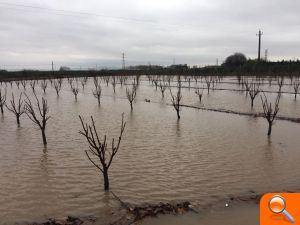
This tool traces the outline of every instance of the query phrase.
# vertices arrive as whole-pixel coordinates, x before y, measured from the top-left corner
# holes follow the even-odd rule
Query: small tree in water
[[[25,107],[25,112],[29,119],[37,125],[40,129],[42,133],[43,143],[44,145],[48,145],[47,144],[46,134],[45,134],[47,122],[50,118],[51,117],[47,115],[49,111],[49,108],[47,104],[47,102],[42,96],[42,100],[40,104],[40,102],[35,93],[34,94],[36,101],[37,109],[37,113],[31,101],[26,94]]]
[[[5,88],[5,93],[3,94],[2,95],[2,91],[0,87],[0,108],[2,115],[4,112],[4,110],[3,109],[6,102],[6,89]]]
[[[104,182],[104,190],[107,191],[109,190],[109,180],[108,171],[114,158],[117,153],[119,149],[123,133],[124,132],[126,123],[124,121],[124,112],[122,115],[122,120],[121,124],[120,133],[117,143],[115,143],[114,137],[112,140],[111,149],[108,147],[106,135],[104,137],[103,141],[100,140],[95,125],[92,115],[91,117],[92,125],[88,125],[88,124],[83,122],[82,116],[79,116],[83,130],[80,130],[79,133],[85,137],[89,145],[89,150],[84,151],[90,161],[96,168],[100,170],[103,176]],[[91,156],[97,157],[98,162],[94,161]]]
[[[203,88],[200,92],[200,88],[198,86],[195,92],[195,94],[197,94],[199,98],[200,103],[201,105],[203,94]]]
[[[182,98],[181,91],[181,81],[179,77],[178,82],[178,89],[176,95],[172,95],[174,94],[172,92],[170,88],[170,91],[172,103],[173,106],[176,111],[177,115],[177,118],[180,119],[180,102]]]
[[[17,103],[15,101],[14,95],[12,92],[12,100],[10,102],[10,106],[9,106],[6,104],[7,109],[12,112],[16,116],[17,124],[20,125],[20,116],[25,113],[25,111],[22,98],[22,93],[20,94],[19,99]]]
[[[273,110],[271,102],[269,103],[267,98],[264,92],[264,98],[262,95],[261,98],[264,114],[264,116],[268,122],[269,125],[268,130],[268,136],[270,136],[272,131],[272,127],[274,120],[276,117],[279,110],[279,105],[281,94],[282,93],[278,93],[275,103],[274,109]]]
[[[260,90],[259,89],[259,84],[257,84],[253,82],[250,84],[249,91],[248,90],[249,94],[249,95],[251,99],[251,108],[253,108],[254,102],[255,97],[259,94]]]
[[[136,87],[135,81],[132,86],[132,89],[131,90],[127,88],[126,89],[126,95],[129,102],[130,103],[131,111],[133,110],[133,102],[136,97],[137,85]]]

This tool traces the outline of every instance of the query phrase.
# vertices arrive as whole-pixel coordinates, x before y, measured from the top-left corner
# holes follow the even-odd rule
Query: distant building
[[[70,71],[71,70],[70,67],[65,66],[61,66],[59,70],[60,71]]]

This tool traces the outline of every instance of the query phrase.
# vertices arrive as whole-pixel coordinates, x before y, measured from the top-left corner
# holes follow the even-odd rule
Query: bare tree
[[[248,79],[245,79],[243,83],[245,87],[246,97],[247,97],[250,90],[250,87]]]
[[[88,80],[88,77],[85,77],[81,78],[81,84],[83,89],[83,91]]]
[[[133,102],[135,99],[136,95],[137,87],[135,83],[135,81],[132,86],[132,87],[131,91],[129,88],[126,88],[126,95],[129,102],[130,103],[131,111],[133,110]]]
[[[61,89],[62,84],[61,86],[61,80],[54,80],[54,83],[53,83],[55,90],[57,94],[58,97],[59,95],[59,93]]]
[[[195,92],[195,94],[197,94],[199,98],[200,103],[201,105],[203,94],[203,90],[202,88],[200,92],[200,88],[198,87]]]
[[[207,78],[207,76],[205,76],[205,80],[207,87],[208,91],[208,95],[210,92],[210,88],[212,81],[212,77]]]
[[[88,124],[83,122],[82,116],[79,116],[83,130],[80,130],[79,133],[85,137],[89,145],[89,150],[86,150],[85,152],[89,160],[96,168],[100,170],[103,176],[104,182],[104,190],[107,191],[109,190],[109,180],[108,171],[114,158],[116,155],[119,149],[123,133],[125,129],[126,124],[124,121],[124,113],[122,114],[122,118],[120,134],[116,145],[115,142],[115,138],[112,139],[111,149],[109,151],[106,135],[104,137],[103,141],[100,140],[95,125],[93,117],[91,116],[92,125],[88,125]],[[97,162],[92,158],[96,156]]]
[[[31,88],[34,93],[35,91],[36,80],[31,80],[30,83]]]
[[[255,97],[259,94],[260,90],[259,89],[259,84],[257,84],[254,82],[252,82],[249,87],[249,95],[251,99],[251,108],[253,108],[254,101]]]
[[[124,82],[125,84],[125,77],[124,76],[120,76],[119,79],[121,87],[122,89]]]
[[[112,80],[112,84],[111,82],[113,89],[113,90],[115,94],[116,84],[116,78],[117,77],[113,76]]]
[[[269,103],[267,98],[264,92],[263,95],[264,93],[263,97],[261,94],[261,100],[264,113],[264,116],[268,122],[269,125],[268,130],[268,136],[270,136],[272,131],[272,127],[274,120],[276,117],[279,110],[279,105],[281,94],[282,93],[278,93],[275,103],[274,108],[273,110],[271,102]]]
[[[167,85],[163,83],[159,82],[161,83],[159,85],[162,96],[162,98],[164,98],[164,94],[167,87]]]
[[[75,101],[77,101],[77,96],[79,92],[79,88],[77,87],[72,86],[71,88],[72,92],[73,93],[75,97]]]
[[[281,93],[281,90],[284,83],[284,78],[283,75],[280,79],[279,77],[277,81],[278,82],[279,90],[278,92]]]
[[[294,81],[293,86],[294,90],[295,100],[296,100],[297,95],[299,91],[299,88],[300,84],[299,80],[295,80],[297,81]]]
[[[15,81],[15,83],[18,89],[20,88],[20,82],[19,81]]]
[[[0,108],[2,115],[4,113],[4,109],[3,109],[5,105],[6,101],[6,88],[4,93],[3,95],[2,91],[0,87]]]
[[[158,84],[158,78],[155,78],[153,81],[153,82],[155,85],[156,90],[157,92]]]
[[[22,98],[22,93],[20,94],[19,99],[17,103],[18,104],[16,104],[13,92],[12,94],[12,100],[10,100],[10,106],[9,106],[6,104],[7,109],[13,113],[16,117],[17,123],[19,126],[20,122],[20,116],[25,113],[25,111]]]
[[[45,95],[46,92],[46,89],[48,85],[47,81],[45,80],[43,80],[41,84],[41,87]]]
[[[21,84],[22,84],[24,90],[26,90],[26,86],[27,82],[26,80],[21,80]]]
[[[96,99],[97,98],[99,106],[100,104],[101,94],[102,92],[100,84],[99,83],[94,85],[96,85],[94,92],[93,90],[93,94]]]
[[[34,92],[35,100],[36,98],[37,113],[34,106],[26,94],[25,107],[25,112],[29,119],[35,123],[40,129],[42,133],[43,144],[46,145],[47,145],[47,143],[46,134],[45,134],[47,122],[50,118],[50,116],[48,116],[49,110],[49,108],[46,100],[42,97],[41,103]]]
[[[99,82],[99,78],[98,77],[94,77],[93,80],[95,88],[97,87]]]
[[[170,92],[171,96],[172,104],[177,113],[177,118],[180,119],[180,102],[182,98],[181,91],[181,81],[179,77],[178,82],[178,87],[176,95],[173,95],[172,90],[171,92],[171,88],[170,87]]]
[[[107,76],[105,77],[104,78],[104,79],[106,83],[107,87],[108,87],[109,82],[110,78],[111,77]]]

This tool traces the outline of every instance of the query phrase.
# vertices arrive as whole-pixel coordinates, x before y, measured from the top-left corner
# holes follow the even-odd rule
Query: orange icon
[[[300,193],[269,193],[264,195],[261,199],[260,204],[260,225],[271,225],[298,224],[300,225]]]

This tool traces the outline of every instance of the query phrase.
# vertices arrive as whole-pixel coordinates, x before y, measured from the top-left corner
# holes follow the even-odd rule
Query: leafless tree
[[[61,84],[61,80],[54,80],[54,83],[53,83],[55,90],[57,94],[58,97],[59,95],[59,93],[61,89],[62,85]]]
[[[167,87],[167,85],[163,83],[159,82],[161,83],[159,85],[162,96],[162,98],[164,98],[164,94]]]
[[[245,79],[243,83],[245,87],[246,97],[247,97],[250,90],[250,87],[248,79]]]
[[[21,83],[23,87],[24,90],[26,90],[26,86],[27,82],[26,80],[22,80]]]
[[[269,87],[271,87],[272,83],[272,77],[269,77],[268,81],[269,83]]]
[[[71,87],[72,93],[73,93],[75,97],[75,101],[77,101],[77,96],[79,92],[79,89],[77,85],[76,87],[72,85]]]
[[[293,82],[293,86],[294,90],[295,100],[296,100],[297,95],[299,91],[299,88],[300,84],[299,80],[297,80]]]
[[[272,127],[274,120],[276,117],[279,110],[279,105],[281,94],[282,93],[278,93],[275,103],[274,108],[272,107],[272,103],[268,101],[267,97],[266,96],[264,92],[263,95],[264,93],[263,97],[261,94],[261,99],[264,115],[264,116],[268,122],[269,127],[268,128],[268,136],[270,136],[272,131]]]
[[[4,109],[3,109],[5,105],[6,101],[6,88],[4,93],[3,95],[2,91],[0,87],[0,108],[2,115],[4,113]]]
[[[207,87],[208,91],[208,95],[210,92],[210,87],[213,79],[211,78],[213,77],[209,77],[205,76],[205,80]]]
[[[131,91],[129,88],[126,88],[126,95],[129,102],[130,103],[131,111],[133,110],[133,102],[135,99],[136,95],[137,87],[135,83],[133,83]]]
[[[20,88],[20,82],[19,81],[15,81],[15,83],[18,89]]]
[[[31,80],[30,83],[31,88],[34,93],[35,91],[36,80]]]
[[[93,80],[95,88],[97,87],[99,82],[99,78],[98,77],[94,77]]]
[[[135,78],[136,82],[136,86],[138,87],[140,83],[140,79],[141,75],[137,74],[139,75],[134,76],[137,78]]]
[[[68,78],[68,82],[71,88],[73,85],[74,78]]]
[[[174,108],[175,109],[177,114],[177,118],[180,119],[180,103],[182,98],[181,91],[181,81],[179,77],[178,82],[178,87],[176,95],[173,95],[173,94],[170,87],[170,91],[172,104]]]
[[[158,87],[158,79],[156,77],[153,81],[153,82],[155,85],[156,91]]]
[[[199,98],[200,103],[201,105],[203,94],[203,89],[200,90],[200,88],[198,86],[195,92],[195,94],[197,94]]]
[[[259,84],[258,84],[254,82],[252,82],[249,87],[249,95],[251,99],[251,108],[253,108],[254,101],[255,97],[259,94],[260,90],[259,89]]]
[[[111,82],[113,89],[113,90],[115,94],[116,84],[116,78],[114,75],[112,78],[112,82]]]
[[[89,160],[96,168],[100,170],[103,176],[104,182],[104,190],[107,191],[109,190],[109,178],[108,171],[114,158],[119,151],[120,145],[124,130],[125,130],[126,122],[124,122],[124,112],[122,115],[122,119],[120,133],[117,143],[115,145],[115,138],[112,139],[111,149],[109,149],[106,134],[104,137],[103,141],[99,139],[98,133],[95,126],[94,120],[92,116],[91,117],[92,124],[88,126],[88,124],[83,122],[83,117],[79,116],[81,123],[83,129],[78,132],[85,137],[89,145],[89,150],[86,150],[85,152]]]
[[[28,96],[26,94],[25,105],[25,112],[29,119],[35,123],[40,129],[42,133],[43,144],[46,145],[47,145],[47,143],[46,134],[45,134],[47,122],[50,118],[50,116],[48,116],[49,110],[48,103],[47,105],[47,100],[42,97],[41,103],[34,92],[34,94],[36,102],[36,106],[37,110],[35,110],[35,108]]]
[[[100,104],[101,95],[102,91],[101,88],[100,83],[94,85],[96,85],[94,92],[93,90],[93,93],[94,97],[97,98],[99,106]]]
[[[125,84],[125,77],[124,76],[120,76],[119,79],[121,87],[122,89],[124,82]]]
[[[45,95],[46,91],[48,85],[47,80],[43,80],[41,83],[41,87]]]
[[[106,83],[107,87],[108,87],[109,82],[110,78],[111,77],[107,76],[105,77],[104,78],[104,79]]]
[[[85,77],[81,78],[81,84],[84,91],[84,88],[88,80],[88,77]]]
[[[13,113],[16,117],[17,123],[19,126],[20,122],[20,116],[25,113],[25,111],[22,98],[22,93],[20,94],[19,99],[17,103],[18,104],[16,104],[13,92],[12,94],[12,99],[10,101],[10,106],[9,106],[6,104],[7,109]]]
[[[281,90],[284,83],[284,77],[283,76],[279,78],[278,77],[277,83],[278,81],[279,91],[277,92],[281,93]]]

